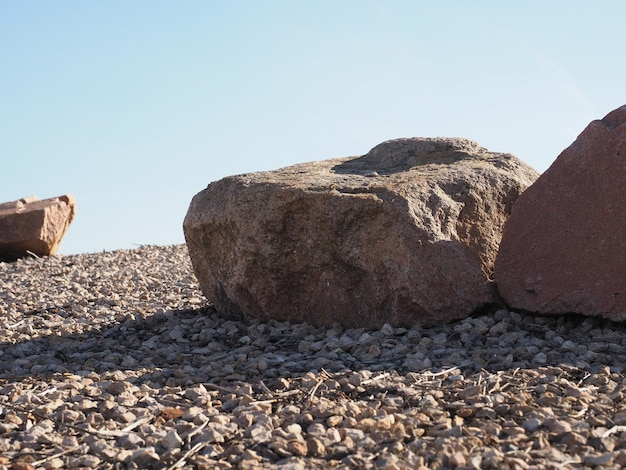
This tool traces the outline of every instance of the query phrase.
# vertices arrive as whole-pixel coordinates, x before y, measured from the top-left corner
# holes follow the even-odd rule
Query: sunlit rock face
[[[0,261],[12,261],[24,256],[48,256],[56,253],[65,234],[75,215],[75,201],[72,195],[66,195],[58,197],[40,200],[34,196],[15,201],[0,203]]]
[[[626,105],[608,114],[604,119],[591,122],[573,143],[559,155],[553,164],[514,204],[512,215],[506,225],[499,254],[495,266],[495,276],[500,293],[507,303],[514,308],[546,314],[578,313],[622,320],[626,318],[626,189]]]
[[[539,175],[514,155],[490,152],[471,140],[454,138],[412,138],[383,142],[366,155],[301,164],[273,171],[232,176],[213,183],[193,198],[183,225],[192,262],[203,293],[224,316],[303,321],[321,325],[341,324],[354,327],[379,327],[388,322],[393,325],[438,324],[467,316],[497,299],[491,273],[503,226],[514,201]]]

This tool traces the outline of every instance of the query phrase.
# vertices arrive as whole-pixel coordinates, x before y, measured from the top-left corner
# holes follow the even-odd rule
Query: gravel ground
[[[626,464],[626,331],[623,325],[581,316],[540,317],[502,310],[433,328],[396,328],[386,325],[378,330],[322,328],[284,322],[228,321],[218,317],[199,292],[184,245],[0,263],[0,469],[60,468],[199,469],[410,468],[511,469],[623,468]]]

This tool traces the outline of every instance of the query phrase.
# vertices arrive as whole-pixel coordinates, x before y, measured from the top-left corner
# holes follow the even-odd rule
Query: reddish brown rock
[[[346,326],[378,327],[386,323],[401,325],[445,323],[466,316],[497,299],[491,276],[503,224],[515,199],[539,174],[510,154],[491,153],[470,139],[412,139],[391,140],[373,148],[367,155],[302,164],[278,170],[229,177],[213,183],[193,198],[184,222],[184,230],[194,270],[205,295],[225,316],[304,321],[320,325],[342,324]]]
[[[59,197],[41,200],[35,197],[30,197],[15,201],[0,204],[0,261],[11,261],[21,257],[32,255],[41,256],[53,255],[57,250],[66,231],[75,216],[75,202],[73,196],[65,195]]]
[[[546,314],[558,314],[571,312],[622,320],[626,318],[626,105],[608,114],[604,119],[591,122],[574,143],[562,152],[553,164],[515,203],[512,214],[506,225],[495,267],[495,276],[500,293],[506,302],[515,308]]]

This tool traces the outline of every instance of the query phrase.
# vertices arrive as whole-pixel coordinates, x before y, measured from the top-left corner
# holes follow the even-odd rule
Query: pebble
[[[208,468],[298,469],[324,467],[351,468],[577,468],[588,467],[619,468],[626,465],[626,411],[621,405],[626,398],[626,331],[622,325],[595,318],[572,316],[541,317],[502,309],[433,328],[396,328],[386,323],[380,330],[325,328],[275,321],[221,319],[200,294],[184,244],[0,263],[0,470],[15,468]]]

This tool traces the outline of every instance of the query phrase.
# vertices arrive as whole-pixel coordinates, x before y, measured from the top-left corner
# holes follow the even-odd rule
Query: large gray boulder
[[[561,153],[555,161],[514,205],[512,215],[505,227],[501,248],[495,266],[495,275],[499,290],[506,302],[514,308],[545,314],[576,313],[603,317],[618,321],[626,319],[626,186],[626,106],[621,106],[602,119],[591,122],[571,145]]]
[[[277,170],[228,177],[211,184],[193,198],[183,224],[191,260],[203,293],[224,316],[303,321],[326,326],[337,322],[349,327],[378,327],[388,322],[393,325],[438,324],[464,317],[498,300],[491,274],[504,223],[516,198],[539,176],[534,170],[511,154],[491,153],[472,140],[452,138],[413,138],[383,142],[366,155],[301,164]]]

